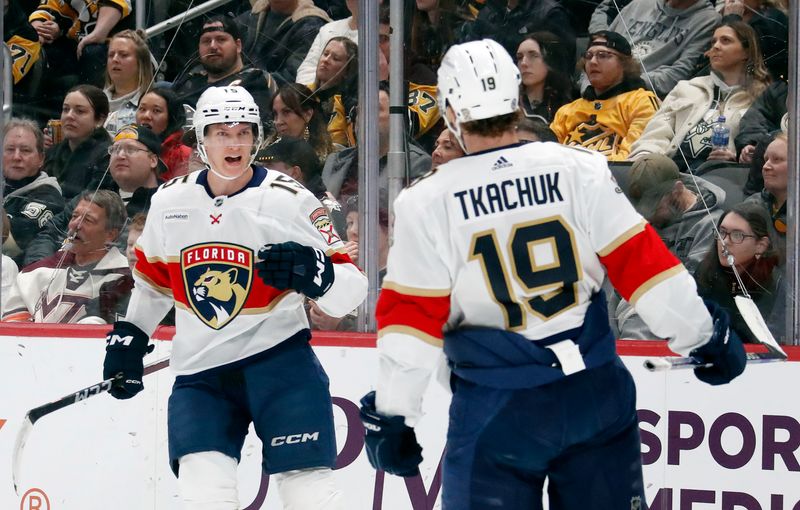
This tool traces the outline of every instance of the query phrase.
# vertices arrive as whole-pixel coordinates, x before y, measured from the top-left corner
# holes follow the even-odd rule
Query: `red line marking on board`
[[[35,323],[0,323],[0,336],[11,337],[70,338],[103,338],[110,329],[111,325],[55,325]],[[312,346],[337,347],[375,348],[377,335],[369,333],[319,331],[312,331]],[[623,356],[675,356],[676,354],[669,350],[665,341],[645,340],[617,340],[617,353]],[[170,326],[159,326],[152,339],[167,341],[171,340],[174,335],[175,328]],[[782,346],[788,356],[788,361],[800,362],[800,346]],[[747,352],[760,352],[765,349],[761,346],[745,344]]]

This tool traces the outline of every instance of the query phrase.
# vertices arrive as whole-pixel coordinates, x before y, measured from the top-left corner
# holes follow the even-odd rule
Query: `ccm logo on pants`
[[[314,432],[312,433],[295,434],[284,436],[279,436],[273,437],[270,444],[274,447],[290,444],[304,443],[308,441],[317,441],[319,437],[319,432]]]

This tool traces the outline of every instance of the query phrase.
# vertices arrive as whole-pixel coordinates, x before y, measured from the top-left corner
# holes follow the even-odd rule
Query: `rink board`
[[[0,508],[15,510],[87,510],[111,508],[118,510],[178,509],[175,479],[167,464],[166,403],[174,377],[167,368],[145,378],[145,391],[132,400],[118,401],[104,394],[43,417],[35,426],[24,453],[20,495],[15,494],[11,481],[11,454],[16,433],[27,410],[99,381],[104,351],[103,327],[84,327],[66,330],[0,327],[0,383],[3,389],[0,404]],[[800,510],[800,399],[797,395],[800,378],[800,348],[790,348],[791,362],[749,366],[745,375],[727,386],[712,388],[696,381],[689,370],[650,374],[641,368],[643,357],[667,354],[662,342],[620,342],[620,353],[636,378],[648,505],[666,510]],[[346,496],[348,509],[427,510],[439,507],[440,480],[439,465],[444,444],[448,393],[434,382],[425,398],[426,415],[418,429],[425,457],[419,478],[405,479],[377,474],[367,463],[357,411],[357,400],[372,387],[375,375],[374,335],[317,334],[314,347],[330,377],[337,429],[338,457],[337,481]],[[260,471],[261,444],[252,432],[246,442],[239,470],[242,509],[281,509],[275,486]],[[171,346],[165,331],[148,361],[166,357]]]

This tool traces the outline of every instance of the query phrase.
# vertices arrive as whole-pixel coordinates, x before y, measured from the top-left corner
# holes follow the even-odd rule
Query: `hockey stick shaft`
[[[121,373],[116,376],[71,393],[56,400],[32,409],[27,412],[16,438],[15,445],[12,455],[12,475],[15,491],[19,488],[19,477],[21,470],[21,464],[22,452],[35,422],[44,416],[89,398],[109,391],[117,380],[123,378]],[[169,358],[166,357],[144,366],[144,375],[148,375],[169,365]]]
[[[692,357],[663,357],[659,358],[649,358],[645,360],[644,365],[646,369],[652,372],[675,369],[692,369],[703,366],[709,366],[708,364]],[[756,352],[746,353],[746,363],[761,363],[783,361],[787,358],[781,353],[770,350],[767,352]]]
[[[96,395],[109,391],[116,380],[121,379],[122,375],[118,375],[82,389],[74,392],[54,401],[32,409],[27,414],[32,424],[36,422],[41,417]],[[144,367],[144,376],[169,365],[169,358],[165,358],[154,362]]]

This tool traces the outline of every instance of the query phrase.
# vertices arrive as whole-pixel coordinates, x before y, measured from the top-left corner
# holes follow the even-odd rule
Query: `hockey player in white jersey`
[[[552,143],[519,144],[515,133],[519,74],[509,55],[495,41],[485,40],[454,46],[445,55],[438,74],[440,104],[446,106],[446,122],[467,155],[440,166],[401,193],[395,203],[394,236],[383,286],[377,305],[379,372],[376,389],[361,400],[368,455],[373,467],[402,476],[417,475],[421,452],[413,428],[420,418],[422,395],[443,354],[450,368],[453,393],[443,470],[443,506],[444,510],[508,509],[542,509],[543,482],[547,477],[550,510],[645,508],[634,382],[616,353],[601,285],[606,275],[659,337],[668,338],[671,350],[707,362],[695,375],[711,384],[725,384],[744,370],[745,358],[742,344],[729,329],[727,318],[712,305],[708,309],[697,295],[694,281],[622,194],[601,155]]]
[[[247,90],[234,86],[207,89],[198,101],[193,121],[200,155],[208,168],[164,183],[153,197],[146,224],[136,247],[135,286],[125,320],[116,323],[107,338],[104,378],[123,375],[110,393],[117,398],[130,398],[142,390],[142,358],[150,349],[148,339],[171,306],[176,306],[176,328],[170,363],[177,376],[168,405],[169,459],[178,478],[180,495],[187,509],[239,509],[236,469],[250,422],[263,443],[263,471],[274,475],[285,509],[341,509],[343,501],[331,478],[336,452],[328,379],[309,345],[310,331],[302,303],[307,296],[328,314],[341,317],[359,305],[366,295],[367,279],[350,261],[325,209],[309,191],[285,174],[251,164],[263,137],[258,108]],[[286,441],[295,434],[304,441]]]

